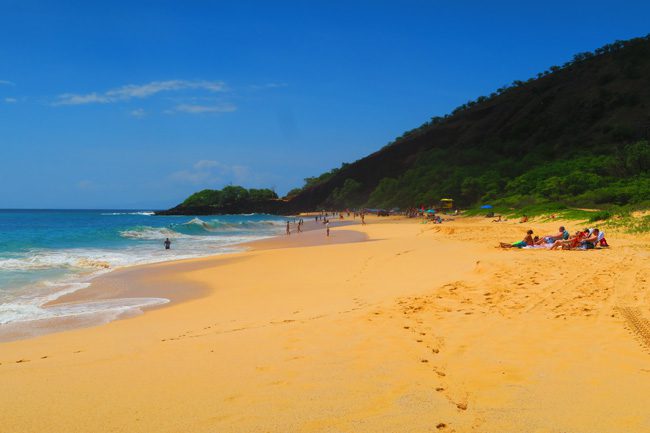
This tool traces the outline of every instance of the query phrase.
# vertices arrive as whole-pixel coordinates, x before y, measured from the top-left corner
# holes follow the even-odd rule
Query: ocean
[[[34,321],[102,313],[111,317],[146,306],[167,302],[167,300],[154,298],[99,302],[53,308],[43,308],[44,303],[87,286],[91,278],[119,267],[232,252],[242,250],[235,244],[274,236],[283,232],[286,218],[263,214],[206,216],[154,216],[152,211],[118,210],[0,210],[0,327]],[[172,241],[171,250],[165,250],[163,243],[166,237]]]

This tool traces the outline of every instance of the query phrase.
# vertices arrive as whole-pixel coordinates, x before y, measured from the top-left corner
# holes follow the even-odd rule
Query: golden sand
[[[130,319],[0,345],[0,433],[139,432],[481,432],[650,432],[650,266],[647,239],[608,234],[611,250],[579,251],[500,250],[497,241],[518,241],[529,226],[550,233],[559,223],[492,223],[485,219],[462,219],[436,226],[416,222],[372,219],[368,225],[343,228],[368,235],[367,242],[290,245],[260,248],[249,252],[145,267],[127,279],[145,294],[148,289],[179,291],[177,302]],[[332,229],[333,238],[343,229]]]

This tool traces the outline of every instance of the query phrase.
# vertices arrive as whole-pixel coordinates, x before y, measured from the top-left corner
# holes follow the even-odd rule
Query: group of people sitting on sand
[[[593,249],[597,247],[609,247],[603,233],[598,228],[579,230],[572,235],[562,225],[556,233],[547,235],[540,238],[539,236],[533,236],[533,230],[528,230],[524,239],[521,241],[513,243],[500,243],[500,248],[544,248],[553,250],[557,249],[570,250],[582,250]]]

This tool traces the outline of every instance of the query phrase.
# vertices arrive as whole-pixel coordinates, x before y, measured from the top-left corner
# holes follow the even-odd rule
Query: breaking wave
[[[106,216],[129,215],[133,215],[150,216],[155,215],[155,212],[151,211],[138,211],[136,212],[117,212],[101,213],[101,215]]]
[[[206,221],[196,217],[189,221],[182,223],[171,224],[167,227],[138,226],[128,230],[121,231],[120,236],[127,238],[157,240],[168,238],[173,239],[193,237],[197,236],[228,235],[235,233],[269,231],[283,227],[283,222],[269,220],[255,221],[229,222],[221,221],[217,219]]]

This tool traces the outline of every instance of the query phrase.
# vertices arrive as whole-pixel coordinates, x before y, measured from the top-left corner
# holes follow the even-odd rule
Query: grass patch
[[[646,233],[650,232],[650,215],[643,216],[637,218],[629,215],[627,216],[618,218],[614,218],[608,221],[605,225],[606,227],[614,229],[619,229],[627,233],[637,234],[640,233]]]

